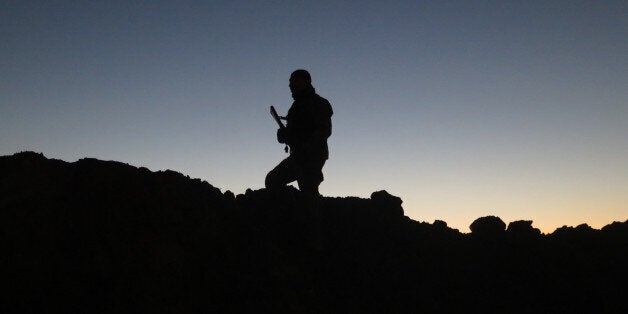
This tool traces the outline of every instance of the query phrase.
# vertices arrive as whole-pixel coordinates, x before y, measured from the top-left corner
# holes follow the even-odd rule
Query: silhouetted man
[[[305,70],[296,70],[291,75],[289,85],[294,101],[286,116],[287,124],[285,128],[280,128],[277,132],[277,140],[290,146],[290,156],[285,159],[267,174],[265,182],[266,188],[270,189],[282,187],[296,180],[301,191],[310,194],[319,195],[318,187],[324,179],[322,169],[329,155],[327,141],[332,132],[331,117],[333,113],[330,103],[316,93],[311,83],[311,75]]]

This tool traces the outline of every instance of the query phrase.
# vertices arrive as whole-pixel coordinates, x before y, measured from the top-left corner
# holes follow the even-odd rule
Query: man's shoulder
[[[317,109],[327,113],[330,115],[333,114],[332,106],[331,106],[330,102],[326,99],[317,94],[315,94],[316,102],[318,108]]]
[[[325,103],[329,105],[330,104],[328,100],[325,98],[316,93],[315,92],[314,96],[317,100],[319,102]]]

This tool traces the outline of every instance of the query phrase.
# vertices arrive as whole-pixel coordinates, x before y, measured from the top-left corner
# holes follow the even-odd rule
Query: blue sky
[[[0,20],[0,155],[26,150],[42,152],[49,157],[72,161],[85,157],[120,161],[154,170],[171,169],[203,179],[222,189],[241,193],[247,188],[262,188],[265,174],[286,156],[281,145],[275,142],[275,126],[267,111],[270,104],[285,114],[291,102],[287,79],[295,68],[310,70],[316,90],[330,101],[334,109],[330,154],[321,191],[325,196],[367,196],[381,188],[403,198],[406,215],[420,221],[444,220],[464,232],[475,218],[491,214],[508,221],[530,219],[546,233],[559,226],[586,223],[598,228],[614,220],[628,220],[628,28],[628,4],[624,1],[295,1],[3,1]]]

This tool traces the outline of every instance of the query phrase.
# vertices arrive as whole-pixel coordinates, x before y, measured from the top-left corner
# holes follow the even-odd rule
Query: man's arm
[[[331,117],[333,113],[331,106],[327,100],[321,99],[322,100],[316,113],[315,120],[315,127],[308,141],[309,142],[317,143],[324,142],[327,138],[331,136],[332,132],[332,124]]]

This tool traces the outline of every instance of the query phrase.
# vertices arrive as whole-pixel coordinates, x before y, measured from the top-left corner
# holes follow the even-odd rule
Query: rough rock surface
[[[497,217],[477,220],[472,226],[473,234],[463,234],[439,220],[432,224],[414,221],[404,216],[400,199],[384,191],[374,192],[370,199],[325,197],[315,200],[304,198],[292,187],[282,191],[250,190],[243,194],[223,193],[208,183],[171,171],[153,172],[118,162],[83,159],[73,163],[48,159],[40,154],[26,152],[0,158],[0,269],[4,294],[0,294],[1,313],[145,313],[343,313],[496,312],[513,313],[626,312],[625,293],[628,238],[628,222],[615,222],[598,231],[587,226],[564,227],[544,236],[527,221],[513,222],[508,227]]]

